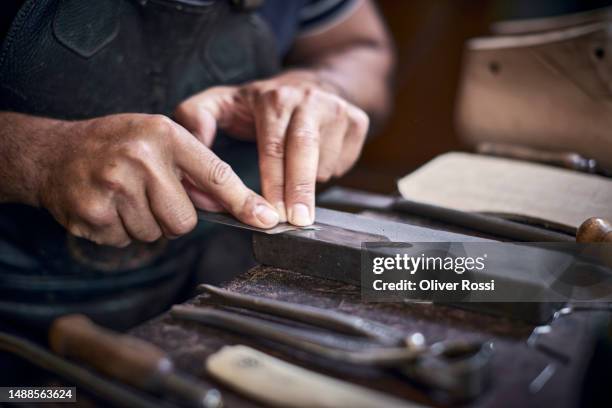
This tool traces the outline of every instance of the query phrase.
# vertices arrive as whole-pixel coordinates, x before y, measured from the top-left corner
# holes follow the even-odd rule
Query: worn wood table
[[[364,317],[398,327],[408,332],[417,331],[423,333],[428,341],[455,339],[492,340],[495,348],[492,364],[491,384],[487,392],[467,405],[476,407],[525,406],[573,407],[577,404],[586,367],[593,348],[592,327],[594,314],[590,312],[576,313],[563,317],[562,332],[553,342],[569,352],[569,359],[558,357],[529,345],[527,340],[535,327],[519,322],[438,305],[420,304],[361,303],[359,287],[260,265],[222,285],[229,290],[326,308]],[[132,334],[157,344],[171,355],[179,368],[199,377],[205,382],[222,390],[227,407],[249,407],[260,406],[207,377],[204,367],[205,359],[224,345],[245,344],[304,367],[425,404],[444,405],[414,385],[404,380],[377,372],[355,370],[317,360],[306,354],[270,343],[265,343],[194,323],[175,320],[167,313],[132,330]],[[552,377],[545,381],[542,371],[554,369]],[[202,303],[202,298],[195,297],[186,303],[194,304]]]

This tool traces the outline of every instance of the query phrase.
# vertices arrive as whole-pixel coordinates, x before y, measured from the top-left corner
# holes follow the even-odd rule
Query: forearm
[[[298,38],[288,59],[289,64],[312,71],[325,84],[333,86],[345,99],[367,112],[374,128],[381,123],[391,111],[392,103],[392,81],[395,59],[392,42],[377,11],[371,1],[363,1],[347,20],[321,33],[303,36]]]
[[[38,188],[41,178],[41,170],[44,166],[45,157],[42,153],[61,121],[10,112],[0,112],[0,172],[0,203],[21,203],[35,206],[39,205]]]
[[[370,117],[372,129],[377,130],[389,114],[392,107],[391,78],[392,66],[392,54],[389,48],[373,45],[362,44],[352,46],[341,52],[327,56],[312,67],[320,76],[322,80],[338,88],[341,95],[349,101],[366,111]]]

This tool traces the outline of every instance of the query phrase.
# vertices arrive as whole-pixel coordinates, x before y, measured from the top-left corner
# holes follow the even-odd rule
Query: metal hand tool
[[[568,366],[583,357],[576,354],[576,345],[586,340],[590,345],[593,341],[594,329],[601,321],[602,317],[606,317],[604,321],[608,321],[608,314],[612,312],[612,303],[590,303],[574,304],[570,303],[556,312],[547,324],[535,327],[526,342],[527,346],[543,353],[550,357],[550,361],[531,382],[529,386],[529,392],[536,394],[551,380],[560,367]],[[591,315],[583,319],[575,315],[586,312]]]
[[[62,356],[74,358],[88,364],[105,375],[145,391],[158,394],[182,404],[198,408],[219,408],[223,405],[219,390],[208,388],[195,380],[178,373],[169,357],[160,349],[152,344],[128,335],[122,335],[96,325],[83,315],[68,315],[55,319],[49,331],[49,340],[52,351]]]
[[[241,228],[272,235],[295,230],[317,230],[319,227],[313,226],[300,227],[285,223],[281,223],[274,227],[269,229],[265,229],[252,226],[243,223],[232,217],[227,214],[197,210],[198,220],[221,224]]]
[[[373,241],[394,241],[399,242],[410,241],[433,242],[483,242],[492,241],[467,235],[454,233],[385,220],[377,220],[349,213],[316,207],[316,221],[314,225],[303,227],[294,226],[286,223],[280,224],[276,227],[269,229],[263,229],[244,224],[229,214],[225,213],[215,213],[198,210],[198,220],[205,221],[245,229],[273,236],[278,235],[285,235],[289,233],[315,233],[327,234],[333,232],[340,235],[344,232],[346,238],[350,238],[355,245],[359,246],[360,242],[368,238]],[[355,238],[364,238],[359,241]]]
[[[171,315],[177,319],[188,320],[206,324],[235,332],[247,336],[252,336],[273,341],[320,356],[324,358],[346,363],[374,367],[393,367],[414,362],[420,356],[429,350],[421,346],[413,347],[387,347],[346,336],[318,332],[241,314],[235,312],[207,307],[195,307],[176,305],[170,311]]]
[[[365,319],[336,312],[332,312],[314,307],[230,292],[210,285],[201,285],[201,289],[209,296],[206,300],[230,310],[222,310],[210,307],[174,306],[170,312],[173,317],[199,322],[248,336],[274,341],[330,360],[356,365],[389,369],[396,371],[433,389],[444,392],[453,399],[461,400],[475,398],[485,389],[488,379],[489,362],[492,355],[491,343],[451,341],[435,343],[427,346],[421,333],[406,335],[391,327]],[[312,325],[316,329],[306,328],[241,313],[241,309],[275,318],[282,318]],[[336,333],[322,332],[321,328],[332,330]]]
[[[478,143],[476,147],[477,153],[488,155],[508,158],[550,165],[554,166],[582,172],[601,175],[611,177],[610,173],[600,167],[595,159],[590,159],[582,156],[574,152],[560,152],[538,149],[521,145],[515,144],[488,142]]]
[[[570,235],[548,230],[508,220],[498,217],[440,207],[408,200],[401,197],[396,197],[340,187],[332,187],[318,196],[318,203],[325,206],[350,208],[365,210],[390,211],[415,215],[493,235],[517,241],[534,242],[570,242],[574,238]]]
[[[300,305],[257,296],[242,294],[219,288],[213,285],[203,284],[198,286],[198,291],[207,295],[207,302],[217,303],[223,306],[236,307],[270,314],[347,334],[365,337],[373,340],[383,345],[394,346],[404,346],[408,344],[416,347],[415,339],[405,338],[402,332],[391,327],[353,315],[349,315],[306,305]]]
[[[76,385],[85,389],[103,400],[118,406],[128,408],[160,408],[172,406],[153,397],[121,385],[109,380],[52,353],[46,349],[31,341],[8,333],[0,332],[0,351],[8,352],[32,364],[57,375],[61,377],[72,385]]]

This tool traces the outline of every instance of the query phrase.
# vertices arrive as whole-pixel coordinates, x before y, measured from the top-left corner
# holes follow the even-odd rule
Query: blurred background
[[[490,23],[501,20],[542,17],[583,11],[608,6],[612,1],[596,0],[540,0],[536,1],[480,0],[376,0],[381,12],[387,21],[388,27],[395,42],[398,61],[395,88],[395,110],[382,132],[368,143],[359,162],[354,169],[336,184],[384,193],[394,192],[396,180],[439,154],[452,150],[466,150],[454,128],[453,119],[455,100],[461,69],[461,63],[464,44],[467,39],[488,34]]]

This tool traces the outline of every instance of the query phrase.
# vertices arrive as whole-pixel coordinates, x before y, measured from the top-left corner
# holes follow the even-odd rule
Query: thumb
[[[213,144],[216,133],[218,127],[223,127],[223,123],[231,122],[231,114],[234,110],[236,87],[214,87],[193,96],[181,103],[176,109],[174,113],[174,118],[176,122],[180,124],[198,138],[205,146],[209,147]]]

